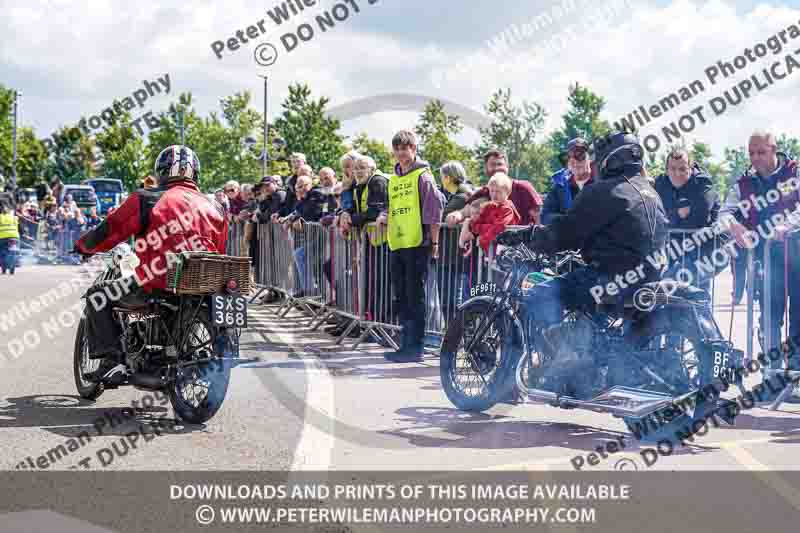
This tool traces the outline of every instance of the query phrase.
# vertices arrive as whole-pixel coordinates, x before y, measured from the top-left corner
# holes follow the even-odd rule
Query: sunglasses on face
[[[589,153],[585,150],[573,150],[569,152],[569,157],[576,160],[577,161],[582,161],[586,159]]]

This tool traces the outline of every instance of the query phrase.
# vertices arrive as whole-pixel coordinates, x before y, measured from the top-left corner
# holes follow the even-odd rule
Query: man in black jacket
[[[300,170],[306,163],[306,156],[301,153],[293,153],[290,157],[290,163],[292,167],[293,174],[284,180],[284,186],[286,193],[284,204],[277,216],[273,216],[273,222],[277,220],[278,216],[283,217],[289,216],[293,211],[297,202],[297,198],[295,189],[297,180],[300,175]]]
[[[706,171],[693,162],[687,150],[679,148],[672,151],[667,158],[667,174],[658,177],[654,186],[661,199],[669,222],[669,230],[686,230],[680,233],[673,232],[671,239],[677,241],[675,249],[682,250],[684,239],[690,237],[695,230],[713,225],[717,220],[720,208],[719,198],[713,187],[713,181]],[[712,238],[701,248],[696,248],[676,259],[665,276],[689,281],[682,275],[677,277],[677,272],[682,269],[692,275],[692,284],[706,290],[710,288],[710,278],[699,279],[696,261],[702,257],[711,257],[715,243]],[[724,242],[716,244],[721,246]]]
[[[264,223],[268,222],[273,214],[280,212],[286,200],[287,193],[281,186],[281,180],[280,176],[275,175],[262,178],[261,187],[262,195],[260,199],[257,214],[257,219],[259,223]]]
[[[660,279],[660,269],[647,260],[666,245],[667,221],[661,200],[644,174],[643,151],[636,135],[613,132],[594,142],[594,152],[598,181],[584,189],[566,214],[555,217],[551,225],[535,226],[521,230],[507,230],[498,237],[499,244],[512,245],[530,241],[532,249],[542,253],[553,254],[560,251],[580,249],[587,266],[536,286],[527,293],[525,298],[526,310],[540,322],[550,326],[544,332],[550,352],[557,355],[560,367],[580,364],[580,354],[565,347],[564,338],[568,332],[561,323],[563,308],[592,310],[604,295],[621,298],[633,293],[643,283]]]
[[[308,247],[312,242],[307,234],[309,233],[304,223],[313,222],[318,222],[329,208],[332,197],[321,192],[318,187],[313,187],[312,178],[308,176],[300,176],[295,183],[295,191],[297,198],[297,203],[293,211],[290,215],[279,220],[287,231],[291,226],[294,236],[294,255],[297,272],[295,298],[301,298],[315,288],[316,282],[308,268],[306,252]]]

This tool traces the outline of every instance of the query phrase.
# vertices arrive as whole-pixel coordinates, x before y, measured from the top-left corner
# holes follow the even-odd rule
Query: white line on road
[[[326,471],[330,468],[335,440],[333,436],[334,428],[333,419],[335,415],[334,386],[332,378],[323,365],[317,359],[300,358],[304,365],[307,383],[306,402],[306,414],[303,421],[300,438],[290,471],[301,470]],[[296,346],[294,334],[280,332],[273,329],[263,320],[257,323],[261,327],[257,332],[269,341],[274,337],[279,343],[288,347]],[[332,423],[328,428],[321,429],[305,421],[311,419],[311,414],[314,410],[324,413]]]

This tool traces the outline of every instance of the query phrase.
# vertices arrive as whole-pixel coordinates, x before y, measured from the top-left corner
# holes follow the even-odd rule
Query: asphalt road
[[[217,415],[204,426],[186,426],[176,421],[166,397],[128,387],[105,391],[95,403],[79,399],[73,377],[73,351],[77,314],[69,308],[80,300],[77,290],[55,300],[48,298],[50,305],[20,321],[7,332],[0,324],[0,447],[5,451],[0,458],[0,469],[15,469],[30,458],[34,464],[44,455],[43,469],[62,469],[76,468],[146,470],[220,470],[289,469],[293,463],[303,429],[301,419],[287,413],[280,400],[266,387],[258,375],[271,373],[269,369],[234,369],[225,404]],[[79,266],[34,266],[20,268],[14,276],[0,276],[0,316],[12,312],[22,302],[38,299],[71,280],[79,279]],[[282,348],[267,344],[260,336],[249,334],[242,341],[243,353],[273,359],[287,356]],[[303,397],[306,385],[303,372],[285,372],[286,388]],[[131,407],[140,405],[149,409],[133,417],[127,416]],[[11,345],[11,351],[8,344],[27,335],[27,343]],[[70,450],[69,440],[78,440],[79,448]],[[133,432],[140,432],[138,439],[124,437]]]
[[[78,292],[62,297],[5,331],[0,322],[0,391],[0,442],[4,451],[0,469],[28,468],[45,456],[46,469],[215,470],[395,470],[488,469],[573,470],[572,461],[625,437],[626,448],[582,469],[647,469],[642,451],[652,445],[632,441],[623,423],[609,415],[579,410],[566,411],[540,404],[498,405],[485,413],[473,414],[457,411],[441,390],[437,357],[433,354],[418,364],[387,363],[377,345],[365,345],[356,352],[332,346],[333,338],[308,331],[308,319],[295,312],[278,319],[274,306],[252,306],[242,346],[244,357],[258,357],[260,361],[235,369],[224,408],[204,426],[185,426],[175,420],[166,399],[130,388],[107,391],[94,403],[78,399],[73,383],[72,358],[75,328],[65,313],[77,302]],[[648,468],[670,470],[773,470],[798,468],[793,452],[800,440],[800,405],[784,404],[778,412],[756,407],[740,415],[734,428],[709,426],[707,434],[696,437],[694,443],[659,458]],[[78,266],[24,267],[13,277],[0,277],[0,316],[77,276]],[[742,305],[734,310],[734,342],[744,347],[745,311]],[[65,447],[82,432],[92,440],[51,461],[59,444]],[[731,309],[720,296],[716,313],[721,329],[728,334]],[[122,455],[124,435],[142,430],[136,448]],[[135,400],[149,406],[149,411],[124,420],[125,413]],[[159,416],[171,421],[154,437],[148,430]],[[728,293],[730,280],[721,275],[717,294]]]

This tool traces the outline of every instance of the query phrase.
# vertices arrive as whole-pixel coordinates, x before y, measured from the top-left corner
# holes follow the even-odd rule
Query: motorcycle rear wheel
[[[230,368],[222,362],[215,361],[181,367],[176,370],[176,374],[168,389],[169,398],[176,415],[183,421],[193,424],[202,424],[211,419],[221,407],[226,396],[230,378]],[[203,316],[202,312],[188,322],[182,331],[189,331],[184,348],[179,352],[183,354],[182,363],[197,359],[205,359],[213,354],[214,338],[214,329],[207,318]]]

